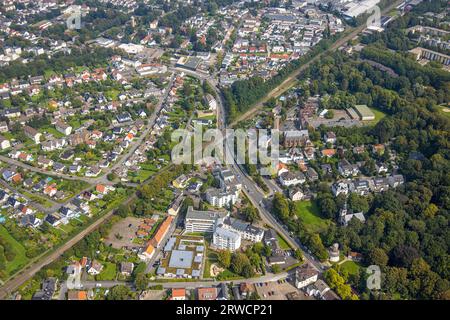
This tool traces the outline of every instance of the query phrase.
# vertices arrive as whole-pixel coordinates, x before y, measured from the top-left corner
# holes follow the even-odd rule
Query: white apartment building
[[[237,202],[239,193],[239,190],[236,188],[232,188],[229,190],[224,190],[212,188],[211,188],[206,191],[205,196],[206,194],[206,200],[212,205],[218,207],[223,207],[233,205]]]
[[[192,206],[190,206],[187,211],[185,221],[185,230],[190,233],[197,232],[206,232],[210,233],[214,232],[214,230],[217,219],[225,217],[228,214],[224,212],[212,211],[200,211],[194,210]]]
[[[264,230],[254,226],[248,223],[241,220],[229,217],[226,217],[223,221],[222,227],[229,230],[239,233],[243,240],[247,240],[253,242],[261,242],[264,234]]]
[[[227,249],[231,251],[235,251],[240,248],[241,242],[241,235],[237,232],[224,228],[223,227],[219,225],[215,230],[213,234],[213,244],[217,249],[224,250],[222,249]]]

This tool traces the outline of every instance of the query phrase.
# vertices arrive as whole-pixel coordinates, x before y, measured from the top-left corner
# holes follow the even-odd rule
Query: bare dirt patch
[[[112,246],[113,248],[120,249],[124,247],[137,247],[141,246],[132,241],[137,237],[136,235],[139,225],[143,224],[143,219],[132,217],[128,217],[121,220],[114,224],[108,236],[105,240],[105,243]]]

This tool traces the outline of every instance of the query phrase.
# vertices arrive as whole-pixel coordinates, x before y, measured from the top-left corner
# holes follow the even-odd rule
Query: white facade
[[[229,191],[219,192],[209,191],[211,192],[206,192],[206,200],[212,205],[218,207],[223,207],[231,205],[233,205],[237,202],[238,198],[238,192],[236,191]]]
[[[232,251],[238,250],[241,244],[241,235],[237,232],[221,227],[217,227],[213,235],[213,245],[218,249],[222,249],[220,250],[226,249]]]
[[[304,176],[299,173],[297,175],[290,172],[285,172],[279,176],[279,179],[282,185],[287,187],[290,186],[299,184],[303,184],[306,180]]]
[[[300,281],[297,277],[296,282],[296,287],[299,289],[303,288],[317,281],[318,277],[318,276],[317,272],[316,274],[312,275],[311,276],[301,280]]]
[[[11,145],[10,146],[10,141],[4,138],[0,138],[0,146],[2,150],[9,148]]]
[[[223,217],[227,214],[225,213],[214,211],[200,211],[194,210],[192,206],[188,208],[185,220],[185,228],[186,232],[192,233],[197,232],[203,232],[210,233],[214,232],[215,225],[218,218]]]

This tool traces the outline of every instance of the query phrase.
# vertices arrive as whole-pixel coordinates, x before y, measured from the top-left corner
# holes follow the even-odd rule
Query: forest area
[[[327,259],[327,248],[337,241],[345,252],[354,251],[362,253],[365,266],[376,265],[381,266],[382,276],[381,292],[375,294],[367,290],[363,273],[352,276],[348,281],[361,293],[363,298],[382,299],[449,299],[449,245],[450,236],[448,228],[450,204],[450,121],[439,112],[438,106],[450,101],[450,75],[436,66],[420,66],[404,51],[397,49],[396,53],[387,50],[392,44],[394,38],[408,46],[410,40],[405,32],[399,32],[399,28],[408,26],[413,16],[406,15],[391,25],[382,36],[365,39],[367,45],[360,55],[350,57],[340,52],[323,58],[309,68],[304,76],[311,80],[304,90],[304,96],[323,95],[343,99],[350,97],[356,103],[378,108],[389,115],[371,128],[333,128],[340,141],[349,146],[364,142],[386,143],[401,158],[399,172],[405,176],[406,182],[403,187],[368,197],[352,196],[348,199],[333,196],[327,184],[319,185],[317,199],[323,217],[335,219],[345,203],[349,202],[350,207],[366,214],[367,220],[364,224],[354,218],[347,227],[332,224],[326,231],[319,234],[309,233],[301,221],[291,219],[294,213],[288,200],[278,196],[274,199],[274,211],[322,261]],[[398,75],[393,76],[376,68],[363,59],[376,61],[395,70]]]

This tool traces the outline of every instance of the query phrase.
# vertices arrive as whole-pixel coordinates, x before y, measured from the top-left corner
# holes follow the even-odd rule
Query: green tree
[[[110,290],[106,297],[107,300],[128,300],[132,297],[131,295],[131,291],[129,287],[125,285],[119,285],[110,289]]]
[[[250,263],[249,259],[244,253],[240,252],[236,252],[232,254],[230,266],[232,271],[237,274],[241,275],[246,265],[250,265]]]
[[[125,204],[121,204],[117,210],[116,213],[119,217],[125,218],[131,214],[131,210],[129,206],[130,205]]]
[[[273,208],[274,212],[280,219],[284,221],[288,219],[289,217],[289,204],[286,198],[280,193],[276,193],[274,194],[273,203]]]
[[[232,255],[230,251],[228,250],[220,250],[217,255],[219,264],[223,267],[225,268],[229,268],[231,263]]]
[[[145,290],[148,286],[149,282],[149,280],[145,273],[140,273],[136,275],[134,282],[135,286],[137,290],[141,291]]]
[[[369,208],[369,204],[367,200],[367,197],[362,196],[355,193],[351,193],[348,200],[349,208],[354,212],[361,212],[365,213],[368,212]]]
[[[368,255],[368,263],[371,265],[377,265],[381,267],[385,267],[387,264],[389,259],[387,255],[383,249],[379,248],[375,248],[371,250]]]

